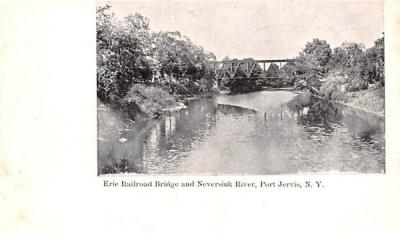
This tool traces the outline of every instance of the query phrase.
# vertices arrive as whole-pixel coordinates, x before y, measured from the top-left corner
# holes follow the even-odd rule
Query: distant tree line
[[[343,76],[345,82],[340,82],[344,84],[347,91],[356,91],[366,89],[372,85],[376,88],[382,88],[385,84],[384,59],[384,35],[381,38],[377,39],[372,47],[366,49],[362,43],[346,42],[332,50],[330,46],[325,40],[315,39],[311,42],[308,42],[303,50],[296,59],[294,63],[290,65],[291,69],[299,78],[304,79],[307,83],[319,88],[322,84],[321,79],[334,75],[338,75]]]
[[[344,84],[347,91],[354,91],[366,89],[372,85],[376,88],[382,88],[385,84],[384,59],[384,35],[381,38],[377,39],[371,48],[366,48],[362,43],[346,42],[332,50],[330,45],[324,40],[316,39],[306,43],[305,47],[294,60],[284,64],[280,69],[276,64],[272,63],[266,71],[256,70],[251,74],[255,79],[230,79],[228,75],[223,81],[225,86],[230,86],[234,89],[239,91],[249,91],[257,89],[261,86],[267,86],[280,87],[294,84],[300,80],[319,89],[323,85],[321,81],[322,79],[334,74],[343,76],[345,82],[340,82]],[[238,59],[231,60],[227,56],[222,60],[229,61],[234,61]],[[273,79],[256,79],[258,77],[269,77]],[[243,74],[239,67],[237,75]],[[247,58],[248,61],[255,61],[251,58]],[[246,87],[240,86],[248,84]]]

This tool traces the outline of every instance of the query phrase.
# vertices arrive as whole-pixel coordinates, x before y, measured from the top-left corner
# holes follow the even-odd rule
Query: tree
[[[324,40],[317,39],[313,39],[313,41],[307,43],[305,48],[302,53],[301,51],[300,58],[302,58],[302,55],[305,59],[307,58],[312,60],[308,61],[309,62],[311,67],[312,66],[316,68],[324,67],[329,61],[331,57],[332,51],[329,44]]]
[[[283,78],[283,82],[286,84],[293,84],[294,79],[295,80],[294,76],[296,75],[297,71],[296,63],[294,61],[290,61],[283,65],[279,72],[279,76]]]
[[[384,36],[375,41],[375,43],[373,47],[366,50],[365,55],[364,53],[362,68],[361,72],[361,76],[363,80],[370,84],[377,83],[384,87],[385,83],[384,60],[385,59],[384,52]]]
[[[138,14],[128,16],[122,21],[116,20],[110,10],[110,6],[106,6],[97,8],[96,15],[97,49],[97,81],[98,95],[101,100],[109,103],[118,104],[118,101],[125,97],[132,85],[143,81],[151,77],[151,71],[148,59],[151,51],[149,45],[149,40],[150,36],[148,19]]]
[[[362,58],[365,47],[363,44],[351,42],[345,42],[339,47],[335,48],[333,53],[332,56],[331,63],[333,67],[345,70],[349,68],[355,68]]]
[[[211,61],[215,61],[215,55],[209,52],[205,52],[203,48],[192,43],[189,38],[183,36],[178,32],[159,32],[153,34],[152,40],[154,51],[154,59],[158,64],[157,70],[160,76],[167,79],[167,84],[173,84],[173,79],[180,81],[179,85],[187,92],[203,92],[207,89],[212,89],[212,79],[214,78],[215,66]],[[199,84],[199,80],[203,80]]]
[[[304,79],[309,84],[319,87],[321,83],[320,83],[319,79],[327,72],[329,68],[328,64],[331,58],[332,52],[329,44],[324,40],[317,39],[313,39],[313,42],[308,42],[303,50],[297,58],[295,65],[297,69],[296,73],[299,77]]]

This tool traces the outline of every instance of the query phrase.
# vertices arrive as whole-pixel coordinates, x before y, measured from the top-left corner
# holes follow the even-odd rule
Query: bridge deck
[[[297,77],[292,76],[294,77],[270,77],[266,76],[252,77],[235,77],[237,76],[231,78],[238,79],[293,79]],[[217,79],[222,79],[225,77],[217,77]]]
[[[264,60],[254,60],[255,62],[260,63],[266,63],[283,62],[289,62],[297,60],[295,59],[266,59]],[[215,61],[215,63],[242,63],[246,61],[244,60],[228,60],[224,61]]]
[[[236,60],[216,61],[214,62],[218,68],[215,69],[216,75],[216,79],[223,79],[227,77],[233,79],[255,79],[253,78],[260,79],[285,79],[283,78],[291,79],[291,77],[285,77],[265,76],[267,75],[259,76],[253,76],[252,74],[255,69],[261,70],[262,72],[267,73],[270,69],[273,63],[279,63],[278,70],[282,69],[282,63],[286,63],[291,62],[297,59],[276,59],[256,60],[248,59],[238,60],[234,59]],[[239,71],[246,76],[238,76],[237,73]],[[270,63],[270,67],[267,71],[266,64]]]

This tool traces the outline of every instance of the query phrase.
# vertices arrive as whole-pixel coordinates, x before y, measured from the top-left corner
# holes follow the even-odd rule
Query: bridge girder
[[[216,71],[216,78],[218,79],[229,78],[233,79],[234,78],[241,79],[246,78],[250,79],[251,78],[255,78],[259,79],[264,78],[273,78],[275,79],[283,77],[252,77],[252,74],[256,68],[260,69],[262,72],[266,73],[265,64],[268,63],[279,63],[279,70],[281,67],[281,63],[285,63],[295,61],[295,59],[269,59],[267,60],[240,60],[218,61],[214,62],[217,64]],[[245,77],[238,76],[236,74],[239,68],[241,68],[241,71],[244,73]],[[263,70],[260,65],[260,64],[263,64]]]

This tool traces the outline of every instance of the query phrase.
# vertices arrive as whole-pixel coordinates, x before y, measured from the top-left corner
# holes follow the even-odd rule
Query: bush
[[[351,79],[349,84],[347,88],[347,91],[352,92],[357,91],[364,90],[368,88],[368,83],[366,82],[360,78],[358,77],[354,77],[356,78]]]
[[[161,88],[156,86],[150,86],[139,84],[134,84],[131,88],[127,95],[124,99],[124,107],[125,111],[129,113],[133,109],[134,113],[129,114],[135,116],[140,113],[148,116],[149,117],[153,117],[157,116],[161,113],[163,109],[173,107],[176,103],[175,98],[167,92]]]
[[[232,94],[239,93],[245,93],[255,91],[262,89],[263,82],[262,80],[248,79],[231,79],[225,86],[230,88]]]
[[[154,86],[148,86],[140,84],[137,84],[132,86],[132,87],[128,93],[128,98],[130,97],[141,96],[145,99],[161,104],[162,106],[166,106],[174,104],[175,100],[171,95],[161,88]]]

